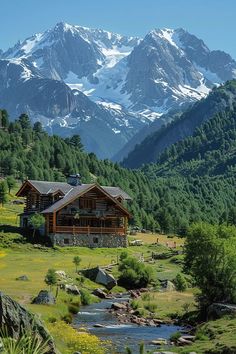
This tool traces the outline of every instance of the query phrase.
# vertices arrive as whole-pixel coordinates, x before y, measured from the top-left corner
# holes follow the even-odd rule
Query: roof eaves
[[[79,192],[74,196],[69,199],[64,203],[58,207],[57,209],[56,205],[56,204],[60,202],[61,200],[60,200],[46,209],[41,212],[43,214],[51,213],[57,211],[61,209],[68,204],[73,201],[77,198],[85,193],[95,186],[95,184],[91,185],[89,185],[87,189],[83,189],[85,190]],[[71,190],[66,194],[62,200],[71,192],[75,188],[71,188]],[[56,207],[55,209],[52,207]],[[52,209],[51,211],[49,210]],[[53,210],[54,209],[56,210]]]

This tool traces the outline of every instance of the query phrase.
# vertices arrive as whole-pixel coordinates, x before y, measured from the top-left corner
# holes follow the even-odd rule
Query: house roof
[[[120,196],[125,200],[131,200],[132,198],[124,191],[119,187],[103,186],[101,187],[108,193],[115,198]]]
[[[41,194],[50,194],[55,192],[59,190],[63,192],[65,194],[69,192],[70,189],[71,191],[72,186],[67,183],[63,182],[54,182],[42,181],[32,180],[28,180],[29,183]]]
[[[105,194],[113,200],[114,200],[118,207],[124,211],[129,214],[125,207],[115,199],[121,196],[125,200],[131,200],[131,197],[119,187],[104,186],[100,186],[96,184],[82,184],[77,186],[73,186],[65,182],[52,182],[31,180],[27,180],[20,189],[17,193],[18,196],[22,196],[24,192],[25,185],[29,185],[41,194],[45,195],[49,194],[53,194],[58,191],[65,195],[52,205],[46,209],[41,212],[44,214],[53,213],[88,191],[92,188],[96,187]]]
[[[93,185],[91,184],[84,184],[77,186],[73,186],[65,182],[54,182],[31,180],[26,180],[41,194],[52,194],[58,191],[60,191],[66,195],[67,193],[73,189],[80,187],[89,186]],[[124,191],[119,187],[106,186],[102,186],[103,189],[114,198],[115,198],[121,195],[124,200],[131,200],[131,197]],[[18,191],[17,195],[19,193],[22,188]]]
[[[123,210],[127,215],[131,215],[128,211],[120,202],[115,199],[115,196],[113,196],[104,188],[96,184],[83,184],[72,188],[71,189],[65,196],[56,202],[46,209],[42,211],[43,214],[47,214],[52,213],[59,210],[80,196],[84,194],[95,187],[112,199],[118,207],[119,208]]]
[[[61,208],[75,198],[76,198],[82,194],[83,194],[93,186],[93,184],[85,184],[74,187],[72,187],[64,197],[60,199],[42,212],[43,213],[51,213]]]

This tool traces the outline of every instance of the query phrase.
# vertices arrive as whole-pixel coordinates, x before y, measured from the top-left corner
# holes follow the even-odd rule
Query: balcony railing
[[[123,235],[126,233],[124,227],[110,228],[112,227],[94,227],[86,226],[88,227],[68,226],[55,226],[54,233],[60,233],[79,234],[116,234]]]

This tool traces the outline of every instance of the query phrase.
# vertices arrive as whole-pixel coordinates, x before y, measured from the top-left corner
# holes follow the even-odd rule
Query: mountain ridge
[[[123,166],[131,168],[136,168],[148,163],[156,162],[161,153],[173,144],[174,144],[193,134],[196,128],[200,127],[201,124],[213,117],[217,113],[219,113],[227,107],[231,109],[236,98],[236,92],[235,87],[236,80],[232,80],[221,86],[212,90],[210,94],[204,99],[196,103],[185,112],[178,118],[174,120],[166,126],[164,126],[159,130],[149,135],[132,151],[129,154],[123,161]]]
[[[1,54],[1,78],[4,82],[4,91],[0,92],[1,105],[6,106],[12,117],[24,112],[29,113],[33,120],[40,120],[48,131],[55,131],[63,136],[79,132],[87,150],[96,152],[101,157],[110,157],[119,155],[119,151],[131,151],[125,146],[134,146],[128,141],[140,131],[140,138],[142,129],[152,131],[169,121],[165,121],[166,114],[173,110],[180,110],[208,95],[215,83],[219,84],[228,78],[236,76],[236,62],[226,53],[218,51],[210,51],[203,41],[181,29],[174,30],[168,29],[152,30],[143,38],[123,36],[107,31],[60,23],[43,33],[34,35],[19,43]],[[25,78],[24,84],[14,85],[13,91],[15,107],[11,101],[10,91],[13,84],[12,78],[7,76],[8,71],[3,70],[5,59],[16,65],[30,67],[31,77]],[[47,93],[48,101],[44,100],[44,105],[51,108],[42,111],[40,85],[42,77],[53,82],[47,81]],[[28,86],[27,79],[30,79],[31,89],[29,100],[25,96],[22,104],[21,94],[23,90],[22,85]],[[56,95],[55,86],[61,87],[61,95]],[[156,125],[149,123],[163,117]],[[62,86],[64,82],[71,91]],[[34,104],[32,104],[32,93],[34,93]],[[99,119],[99,129],[95,126]],[[27,68],[23,70],[27,76]],[[102,139],[98,138],[102,131]],[[216,66],[211,63],[217,61]],[[16,103],[17,96],[20,102]]]

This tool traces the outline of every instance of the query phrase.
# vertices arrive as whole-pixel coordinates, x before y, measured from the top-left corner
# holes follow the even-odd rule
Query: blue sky
[[[210,49],[221,49],[229,53],[236,59],[236,23],[235,19],[236,9],[236,0],[230,0],[114,0],[14,0],[1,0],[0,41],[0,49],[6,49],[14,44],[19,40],[23,40],[32,34],[40,32],[52,27],[60,21],[96,28],[101,28],[127,35],[133,35],[144,36],[150,29],[163,27],[174,28],[183,27],[192,33],[203,39]]]

